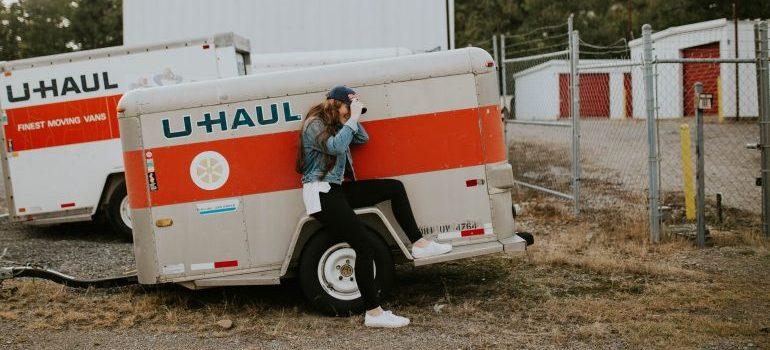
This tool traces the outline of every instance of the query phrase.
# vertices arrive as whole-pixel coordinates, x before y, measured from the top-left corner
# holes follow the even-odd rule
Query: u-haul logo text
[[[97,73],[80,75],[79,77],[73,77],[69,76],[62,79],[41,80],[36,83],[32,83],[32,89],[30,90],[31,82],[25,82],[20,86],[7,85],[6,88],[7,97],[9,102],[21,102],[29,100],[35,94],[39,95],[41,99],[98,91],[103,88],[103,90],[117,89],[119,85],[110,81],[108,72],[102,72],[101,74]]]
[[[161,119],[164,136],[169,139],[189,136],[193,133],[194,127],[206,133],[223,132],[230,130],[236,130],[240,128],[250,128],[275,124],[283,117],[284,122],[296,122],[302,120],[302,114],[293,114],[290,102],[286,101],[281,103],[270,103],[268,112],[261,104],[251,108],[239,107],[233,112],[222,110],[215,113],[203,113],[200,119],[193,123],[191,114],[184,116],[182,122],[183,126],[172,128],[169,118]]]

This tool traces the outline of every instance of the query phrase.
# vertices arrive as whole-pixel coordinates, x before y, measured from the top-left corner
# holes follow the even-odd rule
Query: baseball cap
[[[352,102],[348,95],[351,94],[357,94],[354,90],[348,87],[343,85],[339,85],[332,88],[327,95],[327,99],[332,99],[337,100],[346,104],[349,106]],[[367,108],[365,106],[362,110],[362,114],[366,113]]]

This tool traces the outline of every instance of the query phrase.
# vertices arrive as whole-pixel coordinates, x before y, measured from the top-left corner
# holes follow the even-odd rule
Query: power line
[[[579,44],[589,47],[597,49],[607,49],[622,48],[627,47],[627,42],[625,38],[621,38],[616,41],[608,45],[604,46],[603,45],[591,44],[586,42],[581,39]],[[619,43],[623,43],[623,45],[618,45]]]
[[[553,29],[555,29],[563,27],[567,25],[567,23],[561,23],[561,24],[550,26],[546,26],[534,29],[532,31],[522,34],[506,34],[506,37],[523,37],[536,33],[546,30]]]
[[[513,56],[518,54],[536,51],[540,51],[559,47],[563,48],[567,45],[564,43],[559,44],[540,47],[527,49],[510,52],[506,52],[506,56],[509,54]]]
[[[530,43],[539,42],[543,42],[547,40],[562,38],[567,36],[567,33],[563,33],[565,34],[561,34],[547,37],[548,38],[540,38],[529,40],[518,42],[513,42],[513,43],[509,45],[506,42],[506,46],[514,47],[517,46],[522,46]]]
[[[616,50],[596,51],[588,51],[582,50],[578,53],[582,54],[593,55],[605,55],[619,53],[627,53],[631,50],[627,49],[624,49],[620,50]]]

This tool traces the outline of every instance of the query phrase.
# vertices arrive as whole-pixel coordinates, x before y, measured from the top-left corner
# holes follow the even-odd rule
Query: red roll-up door
[[[693,85],[697,82],[703,83],[703,92],[712,94],[712,108],[704,112],[707,114],[716,114],[718,111],[718,78],[720,74],[720,65],[707,63],[687,63],[683,65],[683,103],[685,116],[694,116],[695,112],[694,103],[694,92]],[[720,58],[720,47],[719,42],[714,42],[681,50],[682,58]]]
[[[559,74],[559,112],[560,110],[559,118],[570,118],[570,96],[569,92],[570,78],[569,74]]]
[[[632,80],[631,73],[624,73],[624,100],[625,104],[624,108],[625,112],[625,118],[633,118],[633,105],[632,84]]]
[[[609,96],[609,73],[585,73],[580,75],[580,113],[581,117],[595,117],[608,118],[610,113]],[[569,74],[560,74],[559,79],[560,107],[560,118],[568,118],[571,104],[569,89]]]

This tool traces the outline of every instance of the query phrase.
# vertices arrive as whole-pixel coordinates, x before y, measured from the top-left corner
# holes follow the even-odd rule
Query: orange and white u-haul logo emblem
[[[221,187],[227,182],[229,175],[229,165],[224,156],[217,152],[211,151],[204,151],[195,156],[190,165],[190,175],[193,182],[202,189],[207,190],[215,190]]]

